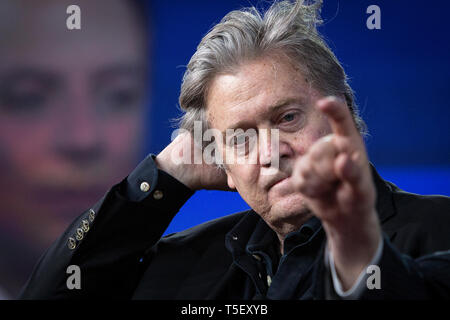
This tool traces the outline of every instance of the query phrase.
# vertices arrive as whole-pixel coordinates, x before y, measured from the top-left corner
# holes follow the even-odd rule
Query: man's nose
[[[272,145],[271,147],[272,140],[270,136],[266,134],[262,134],[260,135],[259,148],[260,152],[259,153],[259,161],[261,166],[270,166],[272,159]]]
[[[279,164],[280,160],[288,157],[292,155],[293,153],[289,146],[289,144],[284,141],[282,137],[280,139],[279,129],[270,129],[270,131],[264,132],[266,131],[261,132],[259,136],[260,137],[259,146],[259,161],[260,165],[264,167],[268,167]]]

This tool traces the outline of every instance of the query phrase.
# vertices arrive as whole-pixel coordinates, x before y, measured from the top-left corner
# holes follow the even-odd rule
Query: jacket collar
[[[377,192],[376,209],[379,217],[380,223],[383,223],[396,214],[393,196],[394,191],[399,190],[396,186],[382,179],[376,170],[374,166],[370,162],[370,167],[372,172],[372,176]]]

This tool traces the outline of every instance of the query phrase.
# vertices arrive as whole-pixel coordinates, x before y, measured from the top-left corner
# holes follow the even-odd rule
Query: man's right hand
[[[201,152],[198,154],[202,154],[200,147],[195,144],[191,134],[184,132],[175,139],[163,150],[158,154],[155,161],[159,169],[163,170],[175,178],[194,191],[204,189],[226,190],[231,191],[227,184],[227,179],[225,171],[213,164],[209,165],[202,159],[202,164],[194,164],[194,152]],[[189,149],[191,154],[190,161],[180,161],[183,157],[183,152]]]

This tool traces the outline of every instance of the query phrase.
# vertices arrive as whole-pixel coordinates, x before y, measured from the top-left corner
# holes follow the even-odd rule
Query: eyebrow
[[[274,105],[270,106],[269,107],[270,112],[273,112],[290,105],[298,105],[302,107],[305,107],[306,105],[306,99],[299,97],[296,97],[292,98],[288,98],[282,99],[276,102]]]

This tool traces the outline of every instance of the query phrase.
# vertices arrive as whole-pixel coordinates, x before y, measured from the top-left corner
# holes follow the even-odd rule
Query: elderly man
[[[180,105],[185,111],[181,125],[185,132],[179,136],[157,156],[150,155],[125,179],[114,187],[94,206],[79,217],[41,259],[22,294],[22,299],[100,297],[146,299],[236,299],[429,298],[450,296],[450,253],[435,251],[449,250],[450,202],[446,197],[425,197],[406,193],[380,178],[368,160],[362,137],[364,127],[358,113],[342,67],[316,31],[318,4],[308,6],[299,1],[275,3],[264,15],[252,9],[231,12],[203,38],[188,66],[181,88]],[[174,215],[195,191],[201,189],[236,189],[252,209],[208,222],[185,231],[160,238]],[[214,129],[215,163],[194,161],[200,141],[195,141],[197,120],[203,129]],[[73,264],[81,268],[79,290],[68,288],[66,268]],[[373,282],[366,281],[371,272],[375,272]],[[219,157],[226,160],[217,168]]]

